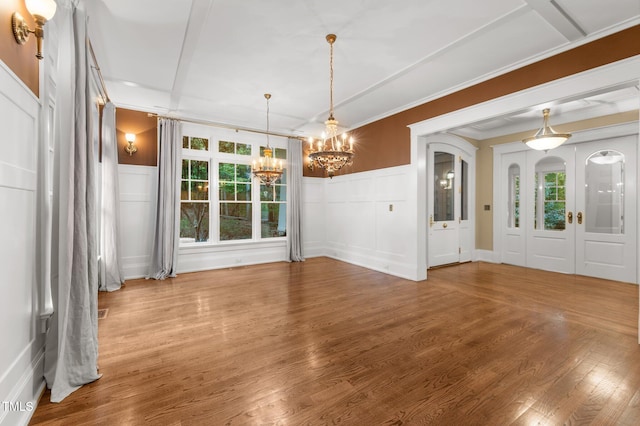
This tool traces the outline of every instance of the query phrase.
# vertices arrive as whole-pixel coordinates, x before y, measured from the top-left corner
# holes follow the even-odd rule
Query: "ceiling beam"
[[[193,0],[182,46],[181,52],[176,71],[173,85],[170,97],[169,111],[176,111],[179,107],[183,87],[188,75],[189,68],[192,62],[199,39],[213,5],[214,0]]]
[[[569,41],[575,41],[588,35],[575,20],[554,0],[525,0],[528,5],[535,11],[546,21],[559,32]]]

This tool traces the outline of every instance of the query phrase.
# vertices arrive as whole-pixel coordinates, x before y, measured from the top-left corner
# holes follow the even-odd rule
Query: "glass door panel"
[[[454,205],[455,171],[455,155],[445,152],[434,152],[434,197],[433,201],[434,211],[434,221],[450,221],[454,220]]]
[[[586,161],[585,170],[585,232],[612,234],[624,234],[624,171],[625,157],[622,153],[611,150],[604,150],[592,154]]]

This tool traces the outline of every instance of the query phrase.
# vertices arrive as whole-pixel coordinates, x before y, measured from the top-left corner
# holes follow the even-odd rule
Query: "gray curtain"
[[[58,402],[83,385],[99,378],[97,367],[98,348],[97,333],[97,305],[98,283],[95,167],[92,141],[91,102],[86,43],[86,14],[69,1],[59,0],[56,17],[60,31],[58,59],[58,77],[55,116],[56,124],[55,135],[57,148],[54,161],[54,197],[52,235],[52,276],[51,280],[54,311],[46,338],[45,355],[45,379],[51,391],[51,402]]]
[[[102,116],[102,184],[100,212],[101,216],[100,225],[101,229],[100,240],[100,281],[99,290],[104,291],[114,291],[120,289],[125,280],[121,261],[119,232],[120,212],[117,141],[116,140],[115,106],[111,102],[107,102],[103,109]]]
[[[303,175],[302,144],[301,140],[294,138],[288,138],[288,145],[289,167],[287,171],[287,175],[290,192],[290,198],[288,204],[288,213],[289,219],[287,223],[288,228],[287,233],[287,255],[290,261],[304,261],[303,250],[302,227],[302,183]]]
[[[182,148],[180,122],[172,119],[159,118],[158,147],[159,151],[157,203],[155,215],[154,234],[148,278],[163,279],[176,276],[179,239],[180,199],[181,159]]]

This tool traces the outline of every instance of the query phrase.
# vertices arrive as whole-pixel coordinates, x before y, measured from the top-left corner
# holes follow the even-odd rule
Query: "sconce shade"
[[[47,21],[51,19],[55,14],[57,5],[54,0],[26,0],[25,3],[28,10],[33,16],[39,16],[43,17]]]
[[[134,144],[136,137],[136,135],[132,133],[126,133],[125,136],[125,140],[127,141],[127,145],[124,148],[125,152],[126,152],[131,156],[135,153],[136,153],[138,149]]]

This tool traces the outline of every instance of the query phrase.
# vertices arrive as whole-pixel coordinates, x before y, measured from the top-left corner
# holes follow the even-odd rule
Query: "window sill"
[[[263,248],[280,247],[286,244],[286,237],[278,237],[260,241],[248,240],[232,241],[189,243],[182,243],[179,247],[179,252],[184,253],[208,251],[213,252],[218,251],[239,250],[255,248]]]

